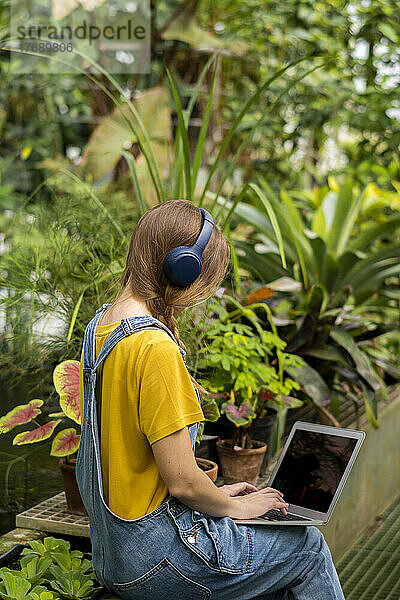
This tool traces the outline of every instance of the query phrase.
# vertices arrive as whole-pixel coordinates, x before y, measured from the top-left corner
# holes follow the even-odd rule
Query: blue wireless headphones
[[[207,210],[200,208],[201,212],[203,213],[204,219],[201,231],[195,242],[192,246],[178,246],[172,249],[166,256],[163,262],[163,271],[165,275],[170,281],[176,285],[181,286],[187,285],[195,281],[200,274],[202,269],[202,265],[201,256],[212,232],[214,223],[211,215]]]

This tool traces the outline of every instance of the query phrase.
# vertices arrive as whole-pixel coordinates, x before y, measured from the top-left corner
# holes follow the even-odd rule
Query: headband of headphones
[[[203,225],[198,237],[192,246],[178,246],[172,249],[165,257],[163,263],[163,271],[166,277],[174,284],[180,286],[184,286],[194,282],[200,274],[202,269],[202,265],[201,256],[211,236],[214,224],[211,214],[203,208],[198,209],[203,213]]]

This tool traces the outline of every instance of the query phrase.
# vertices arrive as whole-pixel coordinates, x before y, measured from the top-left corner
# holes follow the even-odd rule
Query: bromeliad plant
[[[18,426],[32,422],[36,425],[34,429],[17,434],[13,440],[13,445],[31,444],[49,439],[53,434],[57,425],[61,422],[63,417],[67,417],[76,423],[81,424],[80,405],[80,362],[73,360],[66,360],[55,367],[53,374],[53,379],[56,391],[59,395],[60,406],[63,412],[51,413],[48,417],[62,417],[40,425],[35,419],[42,412],[40,408],[44,403],[42,399],[33,399],[29,403],[17,406],[0,418],[0,434],[8,432]],[[80,437],[75,428],[71,427],[58,432],[52,442],[50,455],[57,457],[66,457],[66,463],[69,456],[78,450]]]
[[[256,315],[250,308],[240,307],[231,313],[222,307],[223,299],[220,305],[214,305],[214,309],[219,312],[219,319],[206,329],[204,337],[205,344],[199,351],[200,358],[197,365],[199,369],[209,371],[209,375],[201,381],[209,391],[220,398],[220,410],[236,427],[233,444],[245,448],[251,448],[252,440],[252,425],[256,419],[263,416],[268,407],[274,407],[280,416],[279,429],[283,428],[283,419],[287,409],[302,405],[302,400],[291,396],[292,391],[301,389],[299,383],[293,379],[284,376],[284,368],[291,366],[301,369],[303,361],[299,356],[283,352],[286,344],[274,331],[266,331],[259,326]],[[253,327],[247,324],[232,322],[240,315],[252,321]],[[225,294],[225,298],[236,301]]]
[[[19,559],[20,569],[0,568],[0,598],[7,600],[49,600],[62,598],[70,600],[81,600],[92,597],[93,593],[102,587],[94,585],[96,580],[91,561],[83,557],[83,552],[76,550],[70,551],[70,542],[52,537],[46,537],[42,540],[33,540],[28,543],[31,548],[24,548]]]
[[[301,371],[289,367],[288,373],[299,381],[312,402],[336,425],[343,385],[360,390],[368,419],[374,427],[378,425],[377,405],[379,400],[386,400],[388,394],[382,371],[396,380],[400,379],[395,356],[391,357],[382,347],[375,349],[380,336],[398,330],[399,314],[397,306],[400,244],[399,240],[400,212],[395,210],[389,216],[381,209],[379,219],[371,222],[369,211],[376,201],[377,187],[370,185],[361,190],[350,177],[339,185],[334,178],[329,178],[329,185],[306,192],[277,193],[260,177],[259,184],[251,183],[244,194],[233,202],[219,198],[218,202],[226,213],[226,221],[234,215],[252,228],[251,239],[234,241],[239,266],[262,283],[243,303],[257,300],[259,310],[271,306],[280,333],[288,342],[287,350],[303,357],[304,365]],[[242,198],[250,199],[254,205],[242,202]]]

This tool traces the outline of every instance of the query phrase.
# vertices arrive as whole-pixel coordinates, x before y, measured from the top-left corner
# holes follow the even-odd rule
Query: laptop
[[[286,516],[278,509],[273,509],[261,516],[253,519],[234,519],[237,524],[272,525],[325,525],[329,520],[358,454],[366,434],[361,431],[298,421],[295,421],[267,485],[284,493],[283,500],[289,504]]]

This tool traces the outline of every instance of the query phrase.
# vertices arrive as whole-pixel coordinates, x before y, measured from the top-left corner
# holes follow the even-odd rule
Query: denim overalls
[[[84,367],[83,371],[84,413],[76,465],[76,478],[82,499],[89,516],[93,568],[99,583],[127,600],[233,600],[294,598],[304,600],[345,600],[327,544],[319,530],[312,526],[253,526],[237,525],[230,517],[212,517],[192,509],[170,494],[161,505],[150,513],[133,520],[124,519],[111,511],[104,500],[95,393],[96,370],[118,341],[142,329],[161,327],[177,342],[171,331],[159,320],[150,316],[124,318],[106,339],[96,361],[95,356],[95,330],[101,315],[110,304],[103,304],[86,327],[84,341]],[[193,451],[199,423],[189,428]]]

